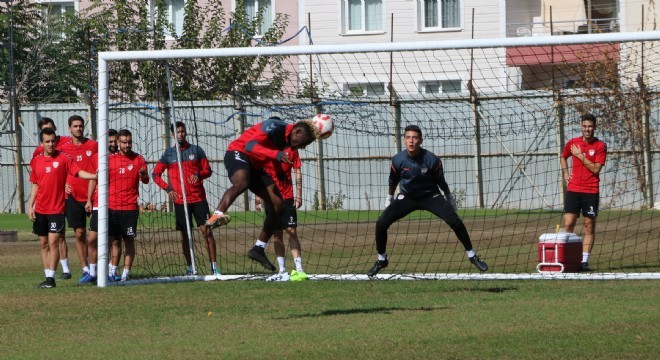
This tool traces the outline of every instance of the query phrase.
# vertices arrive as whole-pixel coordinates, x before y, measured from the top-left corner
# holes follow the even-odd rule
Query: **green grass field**
[[[43,277],[37,241],[23,241],[15,243],[0,243],[0,357],[4,359],[90,358],[137,359],[196,359],[205,358],[238,359],[290,358],[349,359],[656,359],[660,350],[660,283],[656,281],[340,281],[310,281],[302,283],[268,283],[264,281],[225,281],[101,288],[75,285],[75,279],[58,281],[57,288],[48,290],[34,289]],[[1,227],[26,230],[26,216],[3,216]],[[75,252],[73,243],[69,241],[69,250]]]

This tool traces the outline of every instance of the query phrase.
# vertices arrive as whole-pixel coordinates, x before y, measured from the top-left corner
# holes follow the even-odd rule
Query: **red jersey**
[[[264,164],[263,169],[274,181],[279,190],[282,195],[282,199],[294,199],[292,178],[291,173],[293,169],[299,169],[302,165],[298,151],[290,148],[287,148],[283,151],[286,152],[293,165],[292,165],[277,161],[271,161]]]
[[[586,142],[581,135],[568,141],[561,155],[564,158],[573,157],[572,162],[571,180],[568,184],[567,190],[573,192],[591,193],[595,194],[599,193],[599,184],[600,180],[598,176],[593,173],[576,157],[571,154],[571,146],[574,144],[579,146],[586,158],[595,163],[605,164],[607,153],[607,145],[602,141],[596,138],[590,142]]]
[[[72,138],[68,136],[58,136],[56,145],[55,149],[57,150],[61,150],[60,146],[72,139]],[[39,144],[33,153],[33,158],[38,155],[42,154],[44,150],[43,144]]]
[[[228,151],[239,151],[248,155],[253,167],[257,168],[267,161],[274,160],[280,161],[284,149],[289,147],[288,140],[290,134],[295,124],[286,124],[283,120],[274,117],[266,120],[251,127],[235,140],[229,144]]]
[[[188,203],[194,203],[206,200],[206,195],[203,183],[203,179],[209,178],[212,173],[210,165],[205,153],[201,147],[187,143],[180,147],[181,153],[181,166],[183,173],[184,185],[186,193],[186,199]],[[172,190],[180,195],[175,201],[176,204],[183,204],[183,195],[179,169],[177,162],[176,146],[167,149],[153,169],[152,173],[152,177],[155,183],[162,189],[168,192]],[[200,179],[194,185],[188,182],[189,177],[194,174]],[[166,169],[168,173],[169,184],[163,180],[162,175]]]
[[[91,160],[97,156],[98,150],[98,144],[96,141],[89,139],[85,139],[83,143],[77,145],[73,143],[73,138],[65,142],[60,141],[57,145],[61,144],[59,149],[63,152],[67,153],[82,170],[92,173],[96,170],[93,165]],[[89,180],[81,179],[82,178],[68,177],[67,182],[71,187],[71,196],[77,201],[86,203]]]
[[[60,214],[65,212],[65,188],[67,176],[76,176],[80,169],[67,154],[56,150],[52,156],[40,155],[33,158],[30,163],[31,172],[30,175],[30,182],[37,185],[38,189],[35,201],[35,212],[42,214]]]
[[[134,152],[129,155],[125,155],[118,153],[109,155],[108,162],[108,174],[109,180],[108,195],[108,208],[114,210],[138,210],[139,182],[140,180],[139,171],[147,168],[146,159]]]

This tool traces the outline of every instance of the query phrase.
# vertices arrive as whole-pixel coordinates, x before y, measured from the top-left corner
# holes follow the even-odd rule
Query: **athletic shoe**
[[[291,273],[290,277],[290,281],[303,281],[308,280],[308,278],[307,274],[301,271],[292,270]]]
[[[247,254],[249,258],[261,264],[266,269],[271,271],[275,271],[276,267],[271,263],[265,253],[264,249],[255,245]]]
[[[185,275],[187,276],[196,275],[196,273],[191,270],[193,269],[186,269]]]
[[[389,263],[390,262],[386,259],[387,260],[377,260],[373,266],[368,272],[367,275],[370,277],[377,275],[379,271],[387,267]]]
[[[52,288],[56,287],[55,279],[52,277],[47,277],[45,281],[41,283],[38,287],[41,288]]]
[[[79,279],[78,282],[80,285],[82,282],[84,278],[85,280],[85,278],[90,276],[88,272],[85,271]]]
[[[72,277],[70,273],[62,273],[62,276],[61,274],[60,279],[65,280],[71,279],[71,277]]]
[[[80,280],[79,278],[78,284],[96,283],[96,277],[91,276],[89,273],[85,272],[82,278]]]
[[[288,273],[284,272],[283,273],[279,273],[271,276],[266,279],[267,282],[285,282],[290,280],[291,279],[293,281]]]
[[[221,275],[221,271],[219,269],[215,268],[216,269],[212,269],[212,274],[216,276],[217,276]]]
[[[588,263],[586,262],[581,262],[580,266],[579,267],[578,272],[590,272],[592,271],[589,267]]]
[[[483,272],[488,270],[488,265],[476,255],[474,256],[469,258],[469,261],[476,267],[481,271]]]
[[[220,215],[214,214],[206,221],[205,226],[208,228],[216,228],[220,226],[228,224],[231,220],[230,216],[226,214]]]

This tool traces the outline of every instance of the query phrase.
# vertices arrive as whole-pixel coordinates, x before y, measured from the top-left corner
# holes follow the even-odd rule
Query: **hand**
[[[178,193],[173,190],[172,190],[168,192],[168,194],[172,200],[177,201],[179,199],[180,195]]]
[[[569,182],[570,184],[571,176],[568,172],[564,172],[563,179],[564,177],[564,181],[568,184]]]
[[[289,158],[287,153],[286,152],[282,152],[282,156],[281,157],[280,162],[291,165],[293,164],[291,160]]]
[[[578,145],[574,144],[572,144],[571,147],[571,151],[572,155],[577,157],[578,155],[583,154],[582,150],[581,149]]]
[[[71,185],[67,183],[65,186],[65,193],[67,194],[71,194],[72,190],[72,189]]]
[[[302,202],[301,198],[296,198],[294,201],[294,202],[296,209],[298,209],[302,206]]]
[[[255,208],[257,211],[261,211],[262,210],[263,200],[259,197],[257,196],[255,199]]]
[[[454,199],[453,195],[449,194],[450,195],[446,195],[446,197],[447,201],[455,213],[457,211],[457,207],[455,197]]]
[[[85,205],[84,208],[87,213],[91,213],[93,209],[93,207],[92,202],[88,200]]]
[[[29,208],[27,214],[29,218],[33,223],[36,219],[36,215],[35,212],[33,208]]]
[[[192,174],[189,178],[188,180],[189,184],[195,184],[199,181],[199,177],[195,174]]]
[[[393,195],[390,195],[388,194],[385,199],[384,204],[385,208],[386,208],[390,205],[392,200],[393,200]]]

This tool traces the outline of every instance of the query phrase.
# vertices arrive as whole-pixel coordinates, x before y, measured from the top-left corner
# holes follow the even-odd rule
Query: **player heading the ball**
[[[290,148],[294,150],[303,149],[333,128],[330,116],[325,120],[325,124],[330,124],[328,128],[320,129],[310,120],[301,121],[294,124],[287,123],[278,117],[272,117],[249,128],[235,140],[229,144],[224,159],[224,163],[232,185],[224,193],[214,213],[206,223],[207,227],[213,228],[227,224],[231,218],[225,213],[236,198],[248,189],[263,200],[265,204],[274,210],[265,217],[263,226],[254,246],[247,254],[249,258],[259,263],[270,271],[275,271],[275,267],[264,253],[268,241],[278,227],[280,217],[284,209],[284,203],[272,177],[263,171],[264,164],[273,160],[291,165],[292,161],[284,150]],[[325,133],[320,132],[325,129]]]

